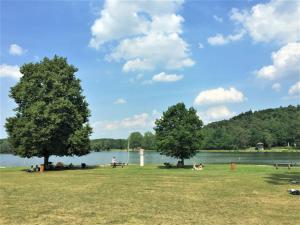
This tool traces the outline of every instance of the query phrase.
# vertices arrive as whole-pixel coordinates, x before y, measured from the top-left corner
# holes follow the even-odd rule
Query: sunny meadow
[[[0,89],[0,202],[0,224],[245,224],[298,224],[300,220],[300,68],[300,28],[299,24],[300,6],[298,1],[269,0],[263,1],[191,1],[175,0],[127,1],[123,0],[81,1],[5,1],[0,1]]]

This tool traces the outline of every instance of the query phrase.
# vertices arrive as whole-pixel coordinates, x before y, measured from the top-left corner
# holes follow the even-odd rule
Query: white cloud
[[[233,34],[226,36],[221,35],[223,34],[217,34],[214,36],[208,38],[207,41],[210,45],[224,45],[229,43],[232,42],[240,40],[244,36],[245,32],[246,31],[242,30],[237,33],[232,35]]]
[[[148,126],[151,121],[150,122],[149,114],[145,113],[141,113],[143,114],[137,114],[131,117],[125,118],[121,120],[109,121],[100,121],[93,124],[92,125],[93,127],[97,129],[110,130],[120,129],[135,128],[135,129],[142,128]]]
[[[229,110],[226,106],[222,105],[219,106],[217,106],[209,108],[206,111],[198,112],[198,115],[206,124],[212,122],[220,120],[228,119],[237,114]]]
[[[183,75],[171,74],[167,74],[164,72],[160,72],[162,73],[157,74],[152,77],[152,80],[155,82],[175,82],[181,80],[183,77]]]
[[[180,15],[176,14],[177,10],[182,4],[183,0],[163,1],[129,1],[107,0],[104,5],[99,17],[94,23],[91,29],[92,33],[92,38],[90,41],[90,46],[97,49],[108,42],[115,41],[119,43],[115,49],[109,54],[108,59],[118,61],[125,61],[123,71],[128,72],[154,69],[158,67],[166,69],[178,69],[184,67],[189,67],[194,65],[194,61],[189,56],[189,49],[188,44],[179,36],[182,32],[182,24],[184,20]]]
[[[232,87],[227,90],[223,89],[225,88],[219,87],[221,88],[207,90],[200,92],[194,101],[194,105],[211,104],[231,103],[235,103],[242,102],[245,100],[244,94],[233,87]]]
[[[115,100],[114,103],[115,104],[125,104],[128,102],[126,100],[122,98],[119,98]]]
[[[20,70],[19,66],[15,65],[13,65],[1,64],[0,67],[0,77],[11,77],[15,79],[19,79],[22,75],[20,72]]]
[[[281,89],[281,84],[279,83],[275,83],[272,85],[272,89],[277,92],[279,92]]]
[[[246,10],[241,11],[237,9],[232,9],[230,18],[238,25],[241,25],[248,33],[252,39],[256,42],[267,42],[274,41],[283,44],[299,41],[300,37],[299,17],[300,9],[300,5],[298,1],[293,1],[273,0],[267,3],[258,4],[252,7],[250,11]]]
[[[265,66],[260,69],[257,73],[257,77],[272,80],[281,78],[289,76],[295,76],[299,78],[300,74],[300,44],[299,42],[297,43],[290,43],[284,46],[276,52],[272,52],[272,58],[273,64],[271,65]]]
[[[198,48],[201,49],[205,48],[204,47],[204,45],[203,44],[199,42],[198,44]]]
[[[223,18],[216,15],[213,15],[214,20],[220,23],[223,22]]]
[[[132,59],[135,63],[139,61],[138,66],[134,66],[134,70],[144,70],[145,68],[149,69],[156,67],[168,69],[178,69],[184,67],[188,67],[193,66],[195,62],[189,58],[187,52],[189,51],[187,43],[182,39],[176,33],[168,34],[162,34],[152,33],[145,36],[128,39],[124,39],[117,47],[114,52],[110,55],[110,59],[117,61],[122,60],[128,61],[124,64],[127,65],[127,71],[129,71],[128,66],[129,61],[132,67]],[[123,68],[125,71],[125,66]]]
[[[127,138],[130,133],[134,131],[138,131],[142,132],[151,131],[155,125],[155,123],[154,123],[157,118],[161,117],[161,113],[156,110],[154,110],[150,113],[144,113],[133,115],[133,116],[118,120],[109,120],[99,121],[92,123],[93,131],[93,138],[106,137],[111,137],[118,138],[122,137]]]
[[[300,96],[300,81],[290,87],[288,91],[290,95],[299,96]]]
[[[9,54],[19,56],[23,54],[24,54],[25,51],[24,50],[22,47],[16,44],[12,44],[10,45]]]
[[[168,31],[177,32],[181,30],[180,25],[182,18],[174,14],[183,2],[182,0],[164,1],[131,1],[109,0],[105,1],[105,2],[99,18],[95,21],[91,28],[92,38],[90,41],[90,47],[98,48],[103,44],[109,41],[116,40],[130,36],[148,33],[150,29],[161,31],[162,28]]]
[[[137,59],[127,61],[123,66],[123,71],[126,72],[132,72],[140,70],[149,70],[153,69],[153,65],[149,62],[145,61],[147,60],[142,60],[138,58],[135,58]]]

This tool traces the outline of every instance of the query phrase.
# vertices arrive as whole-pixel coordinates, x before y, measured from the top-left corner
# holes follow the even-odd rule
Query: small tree
[[[82,91],[79,80],[74,75],[77,70],[74,66],[68,64],[66,59],[61,57],[56,56],[52,59],[45,58],[40,63],[31,63],[23,65],[20,70],[23,75],[20,80],[15,86],[11,88],[10,95],[18,105],[15,116],[8,118],[5,126],[9,137],[8,139],[14,149],[14,153],[23,157],[30,157],[35,156],[40,157],[44,157],[44,164],[47,165],[50,156],[53,155],[61,156],[82,155],[89,153],[90,147],[89,135],[93,132],[88,124],[89,111],[87,103],[82,95]]]
[[[140,147],[142,147],[143,141],[143,135],[139,132],[133,132],[132,134],[131,132],[129,139],[130,147],[134,149]]]
[[[154,129],[156,132],[156,141],[157,147],[161,154],[168,156],[174,157],[181,160],[184,166],[184,159],[188,159],[192,157],[196,154],[196,150],[199,149],[201,140],[201,129],[203,125],[202,121],[199,118],[196,113],[196,110],[192,107],[187,110],[183,103],[179,103],[175,105],[170,107],[169,107],[167,111],[163,113],[163,116],[155,122],[156,126]]]

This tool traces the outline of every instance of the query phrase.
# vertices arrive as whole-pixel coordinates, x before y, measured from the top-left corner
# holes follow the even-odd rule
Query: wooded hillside
[[[265,147],[283,146],[287,146],[287,145],[300,147],[300,105],[294,106],[282,107],[274,109],[268,109],[254,112],[250,111],[246,112],[227,120],[211,123],[204,127],[203,132],[203,136],[202,149],[242,149],[255,146],[259,142],[264,143]]]

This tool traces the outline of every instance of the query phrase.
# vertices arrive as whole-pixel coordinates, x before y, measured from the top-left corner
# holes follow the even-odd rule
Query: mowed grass
[[[238,165],[236,171],[230,171],[229,165],[206,165],[203,171],[194,171],[190,169],[166,169],[153,165],[142,168],[135,166],[113,169],[109,167],[81,170],[52,171],[43,173],[25,173],[20,168],[8,169],[0,169],[0,217],[0,224],[138,224],[232,224],[300,224],[300,196],[293,196],[287,193],[287,189],[300,187],[289,183],[292,180],[300,180],[300,168],[294,168],[290,170],[283,168],[276,170],[273,166]]]

